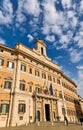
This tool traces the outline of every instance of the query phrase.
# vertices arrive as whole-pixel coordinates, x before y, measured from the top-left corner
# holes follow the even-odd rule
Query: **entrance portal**
[[[45,111],[46,121],[50,121],[50,108],[49,104],[45,104]]]

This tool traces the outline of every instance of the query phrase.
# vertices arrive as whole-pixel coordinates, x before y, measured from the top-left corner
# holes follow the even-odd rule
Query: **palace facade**
[[[76,122],[82,114],[83,104],[83,102],[82,97],[79,101],[79,98],[77,92],[77,85],[62,72],[57,64],[53,63],[51,59],[47,56],[46,51],[46,44],[41,40],[36,40],[35,45],[36,43],[36,48],[30,49],[20,43],[17,43],[14,49],[8,47],[4,45],[0,44],[0,127],[19,126],[17,125],[27,124],[33,122],[42,121],[40,122],[48,121],[52,122],[57,121],[64,121],[64,116],[66,115],[69,121],[72,122]],[[82,105],[80,105],[80,100],[81,100]]]

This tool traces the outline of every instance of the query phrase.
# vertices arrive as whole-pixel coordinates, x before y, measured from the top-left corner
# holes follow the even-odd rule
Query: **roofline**
[[[4,45],[0,43],[0,47],[5,48],[12,51],[15,51],[15,49],[13,48],[8,47],[10,46]]]

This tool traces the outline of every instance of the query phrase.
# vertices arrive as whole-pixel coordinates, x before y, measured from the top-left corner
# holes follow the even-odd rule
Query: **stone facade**
[[[31,50],[22,44],[20,43],[16,44],[15,50],[6,46],[0,44],[0,126],[3,127],[16,126],[33,122],[42,121],[40,122],[46,121],[44,122],[49,121],[53,122],[58,120],[62,121],[64,120],[64,116],[66,115],[69,121],[74,122],[78,120],[80,107],[79,106],[79,100],[77,92],[77,88],[76,84],[63,73],[58,65],[52,62],[52,60],[47,56],[46,51],[46,44],[41,40],[36,40],[35,45],[36,43],[36,47]]]

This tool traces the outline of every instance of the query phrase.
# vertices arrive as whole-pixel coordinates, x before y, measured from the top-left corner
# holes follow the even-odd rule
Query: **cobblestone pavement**
[[[36,124],[30,124],[26,126],[22,126],[7,128],[0,128],[0,130],[83,130],[83,125],[79,124],[70,124],[67,126],[63,123],[52,123],[54,124],[48,123],[43,123],[45,124],[42,123],[38,124],[34,123]]]

